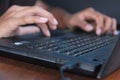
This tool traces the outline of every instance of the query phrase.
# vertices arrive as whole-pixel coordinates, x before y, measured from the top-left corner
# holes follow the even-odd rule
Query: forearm
[[[58,21],[59,22],[58,26],[61,30],[62,29],[68,28],[69,23],[69,19],[71,15],[72,14],[70,14],[64,10],[60,8],[52,8],[50,11],[55,17]]]
[[[71,15],[71,14],[64,10],[60,8],[55,7],[57,8],[49,6],[42,2],[43,1],[39,1],[35,4],[38,6],[42,7],[52,13],[58,21],[58,28],[63,29],[68,27],[69,23],[69,19]]]

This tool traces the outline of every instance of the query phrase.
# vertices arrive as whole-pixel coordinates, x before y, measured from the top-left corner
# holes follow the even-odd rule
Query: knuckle
[[[29,23],[29,19],[25,17],[23,18],[22,19],[24,23]]]
[[[113,24],[113,29],[116,29],[117,25],[117,20],[114,18],[112,18]]]
[[[110,18],[108,16],[106,20],[109,22],[115,21]]]
[[[38,20],[41,18],[38,16],[34,16],[36,17],[33,17],[32,21],[36,23],[40,22]]]
[[[103,20],[103,17],[101,15],[97,15],[95,16],[101,20]]]
[[[41,18],[38,16],[34,16],[33,19],[38,20]]]
[[[95,11],[94,8],[90,7],[86,9],[89,11]]]
[[[109,16],[104,16],[105,21],[109,22],[110,24],[112,22],[112,18],[108,17]]]
[[[105,15],[104,17],[105,19],[109,19],[109,17]]]
[[[96,15],[93,16],[97,17],[95,18],[101,21],[105,20],[104,19],[104,16],[96,12],[97,13],[93,13]]]
[[[116,22],[118,21],[114,18],[111,19],[115,22]]]
[[[13,9],[18,8],[20,6],[14,5],[10,8]]]
[[[38,6],[34,6],[33,9],[37,11],[40,9]]]
[[[103,21],[103,17],[99,15],[94,15],[94,20],[98,23],[99,23]]]
[[[19,6],[15,5],[14,5],[10,7],[8,11],[13,11],[17,10]]]
[[[48,14],[48,18],[54,18],[53,14],[49,13]]]
[[[14,27],[11,25],[16,25],[18,23],[16,21],[18,20],[15,18],[7,18],[9,19],[5,22],[8,24],[10,24],[8,25]],[[13,22],[14,22],[14,23],[13,24]]]
[[[111,23],[112,21],[112,19],[108,18],[106,18],[107,22]]]

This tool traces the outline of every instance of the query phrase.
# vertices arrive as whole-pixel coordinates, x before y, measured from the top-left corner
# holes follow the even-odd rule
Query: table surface
[[[60,80],[60,78],[59,71],[54,69],[48,68],[38,65],[31,64],[15,60],[7,58],[1,57],[0,58],[0,80]],[[70,73],[65,73],[65,76],[72,78],[72,80],[98,80],[96,79],[84,76],[77,75]],[[114,72],[108,76],[101,80],[120,80],[120,70],[118,70]]]

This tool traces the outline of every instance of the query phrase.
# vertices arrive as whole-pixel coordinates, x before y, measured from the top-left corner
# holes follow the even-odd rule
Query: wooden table
[[[60,80],[60,78],[59,71],[54,69],[48,68],[42,66],[36,65],[31,64],[22,62],[15,60],[7,58],[1,57],[0,58],[0,80]],[[65,73],[65,75],[71,78],[73,79],[71,80],[96,80],[98,79],[94,79],[89,77],[77,75],[70,73]],[[111,74],[102,80],[120,80],[120,70],[117,71]]]

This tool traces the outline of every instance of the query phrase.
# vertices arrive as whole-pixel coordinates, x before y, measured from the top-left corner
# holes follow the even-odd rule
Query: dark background
[[[71,13],[74,13],[89,7],[92,7],[96,9],[96,10],[101,12],[112,17],[114,17],[118,19],[120,18],[120,0],[42,0],[45,2],[50,5],[58,7],[62,7],[63,8]]]

